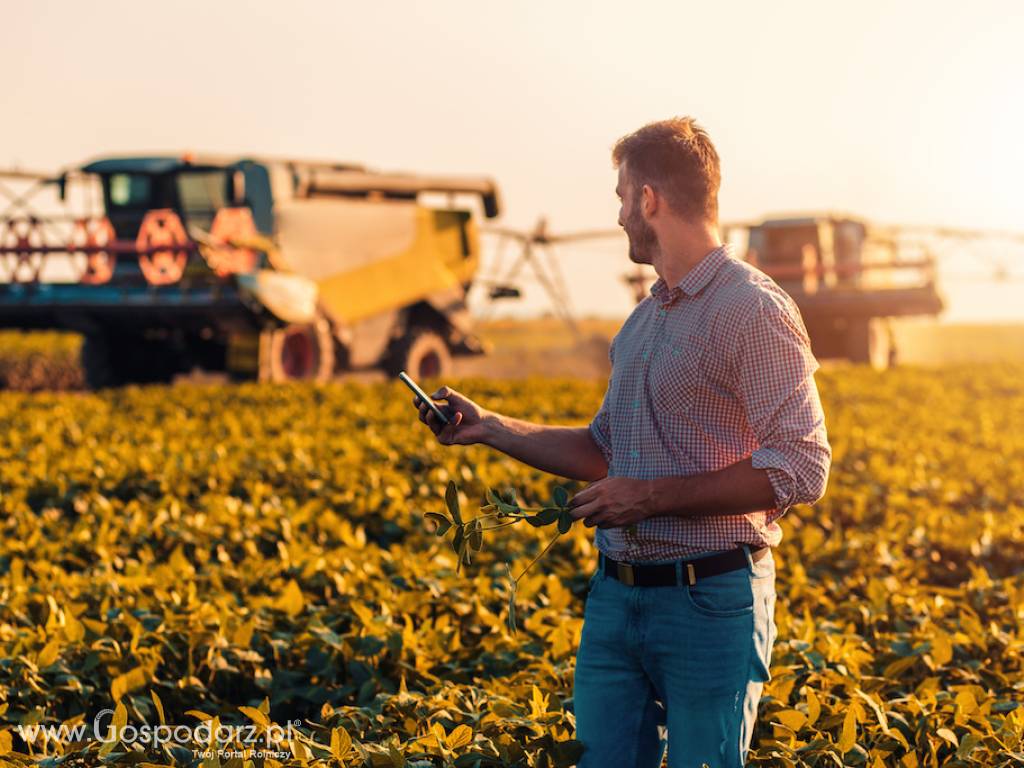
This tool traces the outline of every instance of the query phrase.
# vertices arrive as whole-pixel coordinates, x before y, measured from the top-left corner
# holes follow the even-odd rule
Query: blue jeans
[[[580,644],[577,652],[574,685],[574,707],[577,737],[585,747],[577,768],[659,768],[667,747],[669,768],[738,768],[745,763],[764,681],[770,680],[769,666],[775,635],[775,564],[770,553],[754,564],[747,547],[747,567],[703,579],[692,585],[653,587],[628,586],[597,571],[590,581]],[[667,726],[667,740],[659,733]]]

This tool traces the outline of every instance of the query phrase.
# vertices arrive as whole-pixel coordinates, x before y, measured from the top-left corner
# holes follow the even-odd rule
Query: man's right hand
[[[419,408],[419,420],[428,426],[442,445],[468,445],[483,442],[486,428],[485,420],[494,415],[458,392],[445,385],[429,396],[434,400],[447,400],[448,406],[438,405],[451,421],[449,425],[443,425],[429,407],[417,396],[413,396],[413,405]]]

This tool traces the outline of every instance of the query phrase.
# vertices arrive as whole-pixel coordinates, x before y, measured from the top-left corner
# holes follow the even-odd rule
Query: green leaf
[[[543,525],[548,525],[558,520],[561,512],[560,508],[553,507],[544,508],[544,509],[536,515]]]
[[[517,506],[516,492],[514,488],[508,488],[504,495],[504,499],[507,504]]]
[[[558,518],[558,530],[560,534],[564,534],[569,531],[574,521],[574,519],[570,513],[566,510],[562,510]]]
[[[517,633],[516,620],[515,592],[514,588],[510,593],[508,608],[508,614],[507,623],[509,632],[514,635]]]
[[[465,531],[464,526],[460,523],[457,527],[451,543],[453,550],[454,551],[461,556],[461,548],[465,535]]]
[[[470,530],[468,538],[470,548],[474,551],[480,551],[483,542],[482,529],[481,523],[477,520],[474,520],[470,525]]]
[[[534,527],[542,527],[545,523],[541,519],[540,514],[535,514],[524,518],[528,524]]]
[[[454,481],[450,480],[447,487],[445,496],[447,507],[456,525],[462,525],[463,521],[461,515],[460,506],[458,496],[458,489]]]
[[[569,495],[565,488],[561,486],[556,486],[553,493],[553,498],[557,506],[562,507],[567,506],[569,499]]]
[[[439,513],[432,512],[428,512],[423,515],[426,520],[434,521],[435,525],[432,531],[436,536],[442,536],[452,527],[452,522],[445,516]]]

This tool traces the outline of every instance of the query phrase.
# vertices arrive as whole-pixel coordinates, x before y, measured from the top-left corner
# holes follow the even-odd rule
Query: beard
[[[658,245],[655,231],[644,219],[639,209],[639,205],[635,205],[626,218],[623,227],[627,236],[629,247],[628,255],[631,261],[638,264],[652,264]]]

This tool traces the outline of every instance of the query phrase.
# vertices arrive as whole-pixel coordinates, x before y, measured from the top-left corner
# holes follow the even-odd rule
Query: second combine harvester
[[[327,379],[338,370],[379,366],[393,372],[404,369],[419,379],[446,374],[452,355],[481,353],[485,347],[473,329],[465,298],[481,258],[476,211],[491,219],[499,214],[499,193],[490,179],[430,177],[372,172],[360,166],[282,159],[185,156],[108,157],[55,176],[20,174],[34,185],[10,202],[0,222],[0,327],[65,329],[83,333],[82,362],[90,387],[165,381],[194,367],[264,380]],[[74,187],[89,204],[76,212],[45,216],[28,205],[35,192],[54,187],[66,207]]]

